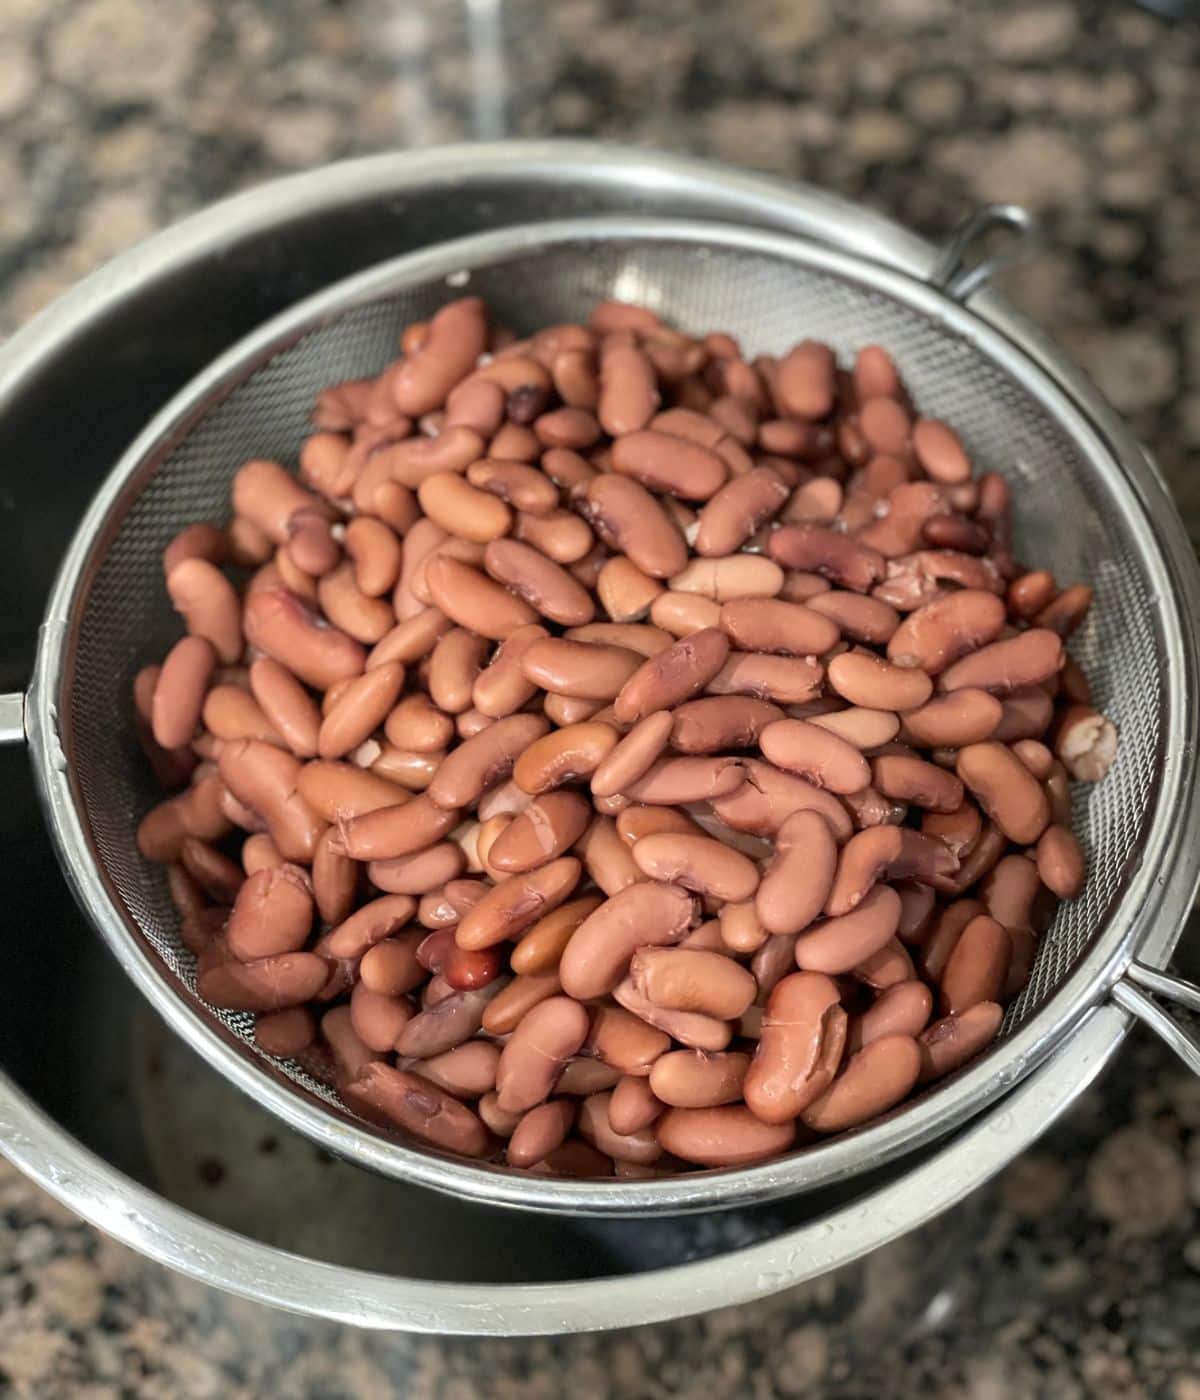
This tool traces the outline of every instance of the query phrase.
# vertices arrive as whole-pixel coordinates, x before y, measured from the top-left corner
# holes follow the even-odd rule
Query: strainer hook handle
[[[1030,211],[1017,204],[991,203],[981,207],[959,224],[940,249],[929,277],[929,282],[962,304],[1000,269],[1027,255],[1032,242],[1039,232],[1037,221]],[[1002,249],[977,261],[970,260],[971,251],[988,233],[999,229],[1008,230],[1011,236]]]
[[[1153,993],[1172,1003],[1200,1014],[1200,986],[1134,961],[1112,989],[1112,998],[1120,1007],[1134,1016],[1157,1034],[1194,1074],[1200,1076],[1200,1042],[1147,993]]]
[[[0,694],[0,747],[22,744],[26,742],[24,722],[25,703],[26,697],[22,692]]]

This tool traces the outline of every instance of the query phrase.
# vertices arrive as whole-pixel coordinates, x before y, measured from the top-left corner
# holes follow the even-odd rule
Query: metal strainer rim
[[[525,1208],[619,1214],[695,1210],[765,1199],[853,1176],[888,1161],[979,1113],[1058,1046],[1148,936],[1179,929],[1200,860],[1184,841],[1187,810],[1195,806],[1195,778],[1184,764],[1195,729],[1194,626],[1181,611],[1170,556],[1130,481],[1151,476],[1144,460],[1114,446],[1074,399],[1020,347],[950,298],[891,267],[802,239],[717,223],[612,217],[526,225],[459,240],[389,261],[307,298],[237,344],[182,390],[150,423],[109,475],[80,524],[55,584],[43,629],[27,713],[35,765],[54,841],[75,893],[130,976],[175,1029],[228,1077],[289,1123],[329,1149],[395,1176],[482,1200]],[[890,1119],[765,1166],[648,1181],[562,1182],[461,1163],[384,1139],[334,1113],[241,1052],[184,997],[122,913],[93,856],[58,732],[61,703],[70,674],[73,612],[124,508],[148,478],[159,456],[203,402],[220,394],[247,363],[260,364],[306,329],[358,302],[372,300],[397,282],[426,281],[552,242],[609,240],[616,238],[703,242],[799,261],[879,288],[957,330],[1053,407],[1057,421],[1115,464],[1145,565],[1157,573],[1156,593],[1165,610],[1158,626],[1168,660],[1162,779],[1142,861],[1115,902],[1109,928],[1036,1014],[981,1062]],[[1155,872],[1170,869],[1169,882]]]

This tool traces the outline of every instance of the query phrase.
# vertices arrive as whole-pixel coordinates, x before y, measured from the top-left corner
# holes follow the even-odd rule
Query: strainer
[[[963,1123],[1025,1077],[1107,994],[1163,1031],[1200,1072],[1200,1051],[1138,986],[1200,1006],[1200,991],[1134,961],[1139,952],[1161,965],[1178,937],[1200,866],[1194,831],[1198,584],[1194,560],[1177,546],[1179,532],[1146,457],[1113,423],[1098,421],[1022,350],[960,303],[980,276],[962,268],[965,235],[941,263],[934,284],[824,244],[727,225],[611,217],[520,226],[447,243],[376,266],[304,301],[234,347],[182,391],[149,425],[110,474],[72,541],[50,601],[24,717],[51,830],[77,896],[130,975],[176,1030],[231,1080],[325,1148],[387,1174],[478,1199],[535,1209],[621,1214],[714,1208],[790,1194],[877,1168]],[[999,1042],[972,1067],[881,1121],[759,1167],[644,1181],[561,1182],[458,1161],[393,1139],[349,1115],[326,1083],[255,1048],[250,1017],[213,1010],[196,997],[193,960],[182,946],[161,871],[141,861],[133,840],[137,818],[156,797],[133,736],[128,699],[133,674],[179,633],[161,584],[160,550],[185,522],[226,516],[231,474],[250,455],[295,463],[316,392],[327,382],[377,373],[394,354],[398,332],[465,288],[486,298],[498,319],[520,332],[583,315],[602,296],[644,302],[686,331],[728,328],[751,353],[781,351],[803,335],[823,339],[845,354],[872,340],[889,347],[922,410],[953,422],[980,468],[1002,470],[1013,484],[1020,555],[1095,587],[1095,605],[1072,647],[1122,737],[1117,759],[1103,783],[1076,791],[1074,825],[1088,854],[1090,876],[1082,898],[1061,906]],[[1021,222],[1013,210],[988,211],[983,222]]]

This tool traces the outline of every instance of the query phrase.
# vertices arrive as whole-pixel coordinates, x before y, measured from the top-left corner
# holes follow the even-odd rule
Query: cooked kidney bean
[[[810,1135],[856,1127],[979,1054],[999,1032],[1005,1002],[1023,987],[1055,900],[1078,896],[1087,872],[1070,823],[1070,780],[1099,781],[1115,758],[1117,738],[1066,646],[1093,602],[1091,588],[1014,564],[1010,488],[994,471],[978,475],[953,426],[919,412],[885,348],[864,346],[850,373],[817,341],[753,361],[722,331],[694,340],[640,307],[606,301],[587,325],[552,326],[522,341],[492,332],[483,301],[468,296],[403,333],[400,358],[373,379],[334,385],[320,394],[296,474],[260,458],[234,473],[231,525],[189,525],[163,551],[164,585],[188,635],[133,680],[137,737],[169,795],[140,820],[138,850],[162,864],[205,999],[257,1015],[255,1042],[267,1055],[307,1057],[319,1029],[346,1104],[375,1123],[431,1146],[545,1175],[632,1176],[764,1161]]]

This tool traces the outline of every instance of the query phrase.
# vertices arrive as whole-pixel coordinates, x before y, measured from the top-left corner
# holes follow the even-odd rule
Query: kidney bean
[[[899,1034],[919,1038],[927,1026],[933,1005],[933,998],[929,988],[922,982],[911,980],[897,982],[882,991],[868,1010],[851,1018],[848,1024],[846,1043],[847,1054],[853,1055],[870,1043],[887,1035]]]
[[[903,398],[904,391],[895,365],[887,351],[878,345],[868,345],[858,351],[853,370],[853,385],[856,398],[860,403],[875,397],[887,397],[899,400]]]
[[[864,593],[883,578],[886,566],[883,556],[876,551],[834,531],[816,525],[786,525],[771,534],[768,547],[771,558],[788,568],[816,573],[853,592]]]
[[[425,980],[426,972],[416,960],[415,953],[420,937],[419,932],[405,932],[373,944],[363,953],[359,966],[360,984],[373,992],[392,997],[398,997],[415,989]]]
[[[945,1017],[929,1026],[918,1038],[921,1061],[920,1083],[943,1077],[976,1057],[997,1036],[1003,1017],[1003,1009],[994,1002],[979,1002],[960,1014]]]
[[[720,908],[719,918],[701,926],[681,946],[708,951],[746,955],[754,953],[770,938],[759,918],[753,900],[736,903],[726,903]]]
[[[166,750],[180,747],[190,741],[199,723],[207,689],[218,658],[210,642],[201,636],[188,636],[176,643],[164,661],[154,687],[151,714],[151,727],[154,740]]]
[[[900,617],[896,610],[878,599],[840,590],[830,590],[810,595],[805,604],[810,610],[828,618],[836,624],[844,637],[863,644],[880,645],[886,643],[894,633],[900,622]]]
[[[496,1077],[498,1103],[501,1109],[511,1112],[524,1112],[544,1101],[550,1094],[565,1062],[578,1052],[588,1034],[589,1018],[585,1008],[567,996],[553,996],[528,1010],[513,1031],[500,1056]]]
[[[1032,739],[1018,740],[1011,746],[1014,753],[1037,779],[1043,782],[1049,777],[1055,762],[1053,754],[1044,744]]]
[[[896,935],[902,943],[911,946],[919,943],[928,931],[932,921],[936,903],[936,893],[932,888],[910,880],[895,886],[901,899],[901,916]]]
[[[687,835],[693,837],[704,837],[704,830],[691,816],[681,809],[672,807],[632,804],[622,811],[616,819],[617,832],[622,841],[631,849],[639,842],[649,836],[667,833]]]
[[[723,1051],[731,1041],[733,1028],[731,1024],[703,1013],[661,1007],[639,992],[631,977],[627,977],[613,989],[613,997],[621,1006],[649,1024],[656,1027],[686,1046],[711,1052]]]
[[[263,869],[247,878],[238,889],[225,931],[230,951],[242,962],[277,954],[298,952],[307,941],[313,919],[313,898],[306,872],[293,864],[285,864],[279,867]]]
[[[627,556],[644,573],[653,578],[669,578],[679,573],[687,564],[687,550],[685,542],[660,505],[645,487],[629,478],[602,473],[589,483],[581,500],[585,516],[610,548]]]
[[[1037,869],[1043,884],[1061,898],[1075,898],[1082,889],[1085,872],[1084,857],[1078,840],[1068,829],[1060,825],[1049,825],[1038,840],[1036,851]]]
[[[642,777],[662,753],[671,735],[673,719],[669,710],[659,710],[640,719],[606,756],[592,775],[590,787],[595,798],[616,797],[624,787]]]
[[[567,726],[529,744],[517,759],[512,771],[515,783],[524,791],[535,795],[581,778],[588,778],[617,744],[619,735],[614,727],[602,723],[584,722]]]
[[[610,1106],[611,1094],[603,1092],[588,1096],[580,1106],[578,1128],[584,1138],[610,1157],[644,1165],[657,1161],[662,1155],[662,1149],[651,1131],[645,1128],[628,1135],[619,1134],[612,1127],[610,1120]]]
[[[561,857],[533,871],[513,876],[496,885],[464,915],[458,926],[456,939],[460,947],[467,950],[483,949],[518,935],[567,898],[577,884],[582,873],[582,863],[574,857]]]
[[[915,757],[893,754],[876,757],[872,762],[872,778],[875,787],[887,797],[934,812],[947,813],[957,811],[963,802],[963,786],[960,780],[936,765]]]
[[[833,620],[801,604],[766,598],[732,600],[722,605],[720,625],[737,648],[751,652],[767,652],[806,657],[822,655],[837,645],[841,630]]]
[[[852,707],[851,708],[822,715],[811,715],[809,722],[834,734],[860,750],[876,749],[895,738],[900,729],[900,717],[890,711]]]
[[[343,1096],[364,1116],[398,1127],[412,1136],[437,1148],[469,1157],[482,1157],[490,1151],[491,1143],[487,1129],[474,1113],[450,1094],[418,1074],[393,1068],[380,1062],[371,1062],[343,1086]]]
[[[742,764],[747,780],[731,794],[711,800],[713,809],[721,820],[736,830],[762,836],[772,836],[791,812],[802,809],[818,811],[827,821],[838,842],[846,840],[852,832],[851,819],[833,795],[794,775],[752,758],[746,758]]]
[[[827,912],[836,916],[846,914],[857,906],[880,878],[899,879],[917,878],[927,883],[937,878],[952,875],[958,866],[958,859],[948,847],[936,839],[909,829],[886,824],[869,828],[852,837],[841,850],[837,873],[826,906]]]
[[[898,928],[902,906],[899,896],[890,885],[875,885],[847,912],[810,927],[797,938],[795,957],[797,965],[806,971],[818,971],[833,975],[851,971],[886,946]]]
[[[930,675],[937,675],[958,659],[994,641],[1005,624],[1006,611],[1003,601],[994,594],[980,590],[964,589],[936,600],[911,613],[893,634],[888,643],[888,656],[893,663],[903,666],[919,666]]]
[[[513,1130],[507,1147],[506,1158],[510,1165],[527,1168],[538,1164],[563,1143],[574,1124],[577,1110],[573,1102],[563,1099],[555,1099],[537,1105],[523,1114]]]
[[[380,726],[398,699],[405,680],[405,669],[400,663],[392,662],[374,669],[349,681],[323,719],[318,734],[317,748],[320,758],[328,760],[340,758],[356,748]]]
[[[614,701],[614,714],[620,723],[633,724],[656,711],[667,710],[699,693],[720,671],[729,653],[729,644],[725,635],[716,629],[704,629],[679,640],[646,661],[625,680]]]
[[[816,972],[799,972],[783,977],[770,993],[762,1020],[758,1046],[741,1086],[746,1103],[757,1120],[770,1124],[788,1124],[827,1089],[841,1061],[847,1026],[846,1014],[839,1004],[840,993],[833,980]]]
[[[510,958],[511,970],[520,976],[534,976],[554,971],[566,946],[575,930],[602,902],[602,895],[590,894],[562,904],[543,916],[522,935]]]
[[[940,980],[942,1010],[947,1014],[958,1014],[981,1002],[996,1001],[1003,988],[1012,951],[1009,935],[1003,925],[987,915],[978,915],[965,926],[951,951]]]
[[[812,341],[806,341],[796,345],[778,364],[776,391],[785,410],[796,417],[815,420],[823,419],[831,412],[834,404],[836,362],[828,346]]]
[[[595,537],[586,523],[577,516],[562,510],[554,510],[537,515],[518,512],[513,538],[530,546],[558,564],[565,566],[574,566],[587,558],[596,546]]]
[[[967,482],[972,474],[970,461],[956,433],[947,424],[935,419],[919,418],[912,427],[911,442],[913,452],[924,471],[936,481],[951,485]]]
[[[482,673],[490,647],[488,641],[464,628],[456,627],[447,632],[438,639],[431,656],[427,676],[430,698],[434,707],[446,715],[461,716],[471,709],[475,685]]]
[[[462,1099],[477,1099],[494,1090],[500,1050],[486,1041],[470,1041],[438,1055],[415,1062],[414,1066],[422,1075],[440,1088]]]
[[[561,987],[556,970],[515,977],[505,985],[486,1009],[483,1019],[483,1029],[491,1035],[506,1036],[520,1024],[530,1009],[561,993]]]
[[[964,861],[975,849],[983,830],[983,820],[978,808],[972,802],[964,801],[961,806],[949,813],[927,812],[922,816],[921,830],[924,835],[941,840],[960,861]]]
[[[623,648],[560,638],[546,638],[533,642],[524,652],[521,659],[522,672],[530,682],[556,693],[581,699],[610,700],[618,694],[625,682],[641,663],[638,655]]]
[[[241,603],[233,586],[216,565],[207,558],[192,555],[174,563],[166,579],[167,589],[173,605],[183,618],[189,634],[209,641],[220,661],[226,664],[235,663],[241,656],[244,646],[241,628]]]
[[[781,509],[789,496],[789,488],[777,472],[768,467],[757,467],[727,482],[712,494],[700,512],[693,546],[699,556],[717,558],[730,556]]]
[[[812,699],[820,690],[823,674],[823,667],[812,657],[777,656],[759,653],[731,652],[723,667],[709,683],[708,692],[718,695],[748,695],[788,705],[800,704]]]
[[[435,1002],[426,1000],[422,1010],[404,1025],[395,1042],[396,1053],[404,1058],[426,1059],[452,1049],[468,1040],[480,1030],[484,1013],[488,1005],[504,987],[505,980],[497,978],[481,988],[457,991],[447,987],[447,993]]]
[[[539,797],[506,828],[491,848],[489,863],[493,868],[508,874],[526,872],[561,856],[574,845],[584,833],[592,817],[591,805],[577,793],[552,791]]]
[[[650,879],[669,880],[706,897],[721,900],[742,900],[751,898],[758,884],[758,871],[754,864],[743,855],[707,837],[670,833],[646,836],[633,847],[634,860],[640,870]]]
[[[418,693],[403,697],[386,719],[384,729],[387,739],[399,749],[424,753],[439,753],[447,748],[453,735],[453,722],[435,706],[426,695]]]
[[[498,1107],[496,1092],[494,1090],[481,1097],[476,1107],[477,1114],[493,1134],[498,1138],[509,1139],[524,1115],[506,1113]]]
[[[367,875],[375,887],[390,893],[421,895],[439,888],[462,875],[466,865],[466,857],[461,847],[454,841],[440,843],[414,853],[387,860],[370,862]]]
[[[155,806],[142,820],[137,829],[136,843],[140,852],[146,859],[158,862],[170,862],[178,859],[183,840],[190,835],[207,840],[218,840],[230,831],[231,823],[222,810],[221,799],[224,789],[219,777],[207,777],[198,780],[184,792]]]
[[[607,560],[600,570],[596,584],[597,595],[605,611],[614,622],[631,622],[644,618],[649,612],[655,600],[663,591],[663,585],[647,575],[626,557],[619,555]]]
[[[295,1007],[263,1014],[257,1018],[254,1029],[255,1044],[266,1053],[279,1058],[287,1059],[295,1057],[310,1047],[316,1036],[316,1023],[312,1014],[306,1007]]]
[[[331,761],[314,761],[301,766],[295,778],[298,794],[313,812],[324,821],[334,823],[388,807],[402,805],[410,801],[410,794],[392,782],[350,764]]]
[[[667,947],[644,947],[634,954],[630,969],[633,985],[639,994],[659,1007],[672,1010],[693,1011],[722,1020],[737,1020],[752,1003],[757,990],[753,976],[729,957],[717,952]]]
[[[670,805],[718,799],[736,790],[744,781],[746,770],[739,760],[727,757],[680,757],[656,760],[642,777],[627,785],[624,796],[641,803]]]
[[[750,1062],[750,1055],[738,1052],[723,1052],[711,1055],[695,1050],[680,1050],[667,1053],[656,1061],[650,1072],[650,1088],[661,1103],[672,1107],[698,1109],[709,1108],[740,1101],[742,1094],[742,1083]]]
[[[1094,595],[1092,588],[1082,585],[1073,585],[1062,592],[1036,615],[1033,621],[1035,627],[1052,630],[1064,638],[1070,636],[1082,623],[1090,607]]]
[[[241,866],[224,855],[206,842],[193,836],[185,836],[180,844],[179,857],[185,871],[205,892],[210,898],[220,904],[232,903],[244,881],[244,874]]]
[[[586,1051],[614,1072],[614,1079],[601,1087],[610,1087],[617,1076],[632,1077],[644,1080],[656,1059],[670,1047],[670,1036],[619,1006],[602,1004],[592,1008],[590,1028],[585,1044]],[[578,1092],[591,1092],[584,1088]]]
[[[699,444],[652,429],[630,431],[617,438],[612,451],[612,466],[615,471],[632,477],[651,489],[694,500],[709,500],[726,481],[727,467],[716,453]]]
[[[208,523],[197,523],[186,527],[176,534],[163,552],[162,565],[164,580],[168,580],[177,565],[187,560],[202,560],[219,567],[229,561],[230,548],[227,533]]]
[[[617,647],[636,652],[642,657],[651,658],[668,649],[672,644],[671,634],[648,624],[593,622],[566,630],[564,637],[568,640]]]
[[[341,843],[349,856],[360,861],[384,860],[407,855],[433,845],[450,832],[459,822],[460,814],[456,809],[439,807],[424,793],[403,804],[382,807],[351,816],[341,822]]]
[[[848,652],[832,658],[827,669],[827,677],[834,690],[853,705],[895,711],[905,711],[921,707],[928,701],[932,692],[932,681],[926,672],[915,667],[893,665],[868,652]]]
[[[655,1136],[663,1149],[676,1157],[699,1166],[715,1168],[745,1166],[780,1155],[791,1147],[795,1133],[794,1122],[767,1124],[758,1119],[743,1105],[734,1104],[710,1108],[669,1108],[654,1125]]]
[[[785,719],[766,726],[759,735],[759,744],[764,757],[777,766],[798,774],[821,787],[837,793],[849,793],[863,789],[870,780],[870,771],[866,761],[858,750],[841,738],[807,721]]]
[[[964,746],[958,753],[957,774],[971,791],[981,807],[1009,839],[1025,845],[1034,844],[1049,822],[1049,804],[1043,789],[1012,751],[1000,743],[988,742]]]
[[[235,740],[224,745],[219,760],[222,781],[233,795],[265,821],[272,837],[285,859],[309,864],[325,825],[296,788],[301,765],[295,757],[272,745],[255,740]]]
[[[682,637],[705,628],[719,626],[720,606],[715,600],[696,594],[670,590],[659,594],[651,604],[650,615],[652,623],[673,635]]]
[[[1112,721],[1087,705],[1074,704],[1067,709],[1058,722],[1055,744],[1055,753],[1073,779],[1085,782],[1099,781],[1107,773],[1115,755],[1117,740],[1117,729]]]
[[[611,992],[623,977],[635,950],[642,945],[662,945],[678,942],[695,923],[695,901],[690,894],[676,886],[641,881],[616,893],[578,925],[560,958],[559,973],[565,992],[582,1001]]]
[[[496,721],[464,742],[446,757],[426,792],[429,801],[441,808],[468,808],[475,804],[486,789],[506,780],[513,772],[517,759],[547,732],[548,726],[542,716],[518,714]]]
[[[419,346],[400,362],[390,377],[390,390],[398,411],[412,417],[440,408],[456,384],[470,373],[487,344],[486,311],[480,298],[470,297],[453,302],[441,308],[430,321],[427,335]]]
[[[671,591],[698,594],[719,603],[742,598],[770,598],[778,594],[783,582],[783,574],[777,563],[760,555],[734,554],[719,558],[696,558],[669,579]]]
[[[203,1000],[225,1009],[243,1011],[270,1012],[301,1005],[313,999],[324,984],[328,974],[328,966],[323,958],[307,952],[291,952],[264,957],[249,961],[229,961],[209,966],[198,974],[197,991]]]
[[[588,622],[594,617],[594,606],[590,594],[569,573],[538,550],[518,541],[495,539],[488,545],[484,558],[485,567],[492,578],[510,588],[543,616],[564,626],[573,626]]]
[[[908,711],[902,717],[902,737],[928,747],[958,747],[983,741],[995,734],[1004,714],[1002,703],[984,689],[965,688],[945,695],[936,696],[923,705]]]
[[[844,1069],[825,1093],[800,1114],[801,1119],[808,1127],[823,1133],[842,1131],[875,1117],[891,1108],[909,1093],[917,1081],[921,1066],[921,1056],[915,1039],[907,1035],[892,1034],[880,1037],[849,1058]]]
[[[469,565],[444,555],[431,560],[426,567],[425,575],[431,596],[437,608],[459,625],[501,642],[512,632],[535,621],[537,616],[527,604]]]
[[[650,1088],[648,1078],[630,1074],[622,1076],[613,1089],[608,1104],[608,1112],[610,1125],[614,1132],[626,1136],[635,1134],[651,1126],[664,1109],[664,1103],[657,1098]]]
[[[309,685],[324,690],[341,680],[361,674],[365,665],[365,654],[359,642],[336,628],[321,625],[299,599],[282,589],[270,589],[255,593],[246,600],[244,608],[244,626],[249,643]]]
[[[954,663],[941,676],[942,688],[949,691],[970,687],[1006,694],[1018,688],[1038,684],[1056,675],[1062,664],[1062,642],[1057,633],[1043,628],[1032,628],[1013,637],[991,643]]]
[[[829,895],[837,863],[837,848],[829,825],[817,811],[798,810],[785,817],[775,836],[775,852],[755,896],[755,910],[762,927],[770,934],[795,934],[807,927],[819,915]]]

